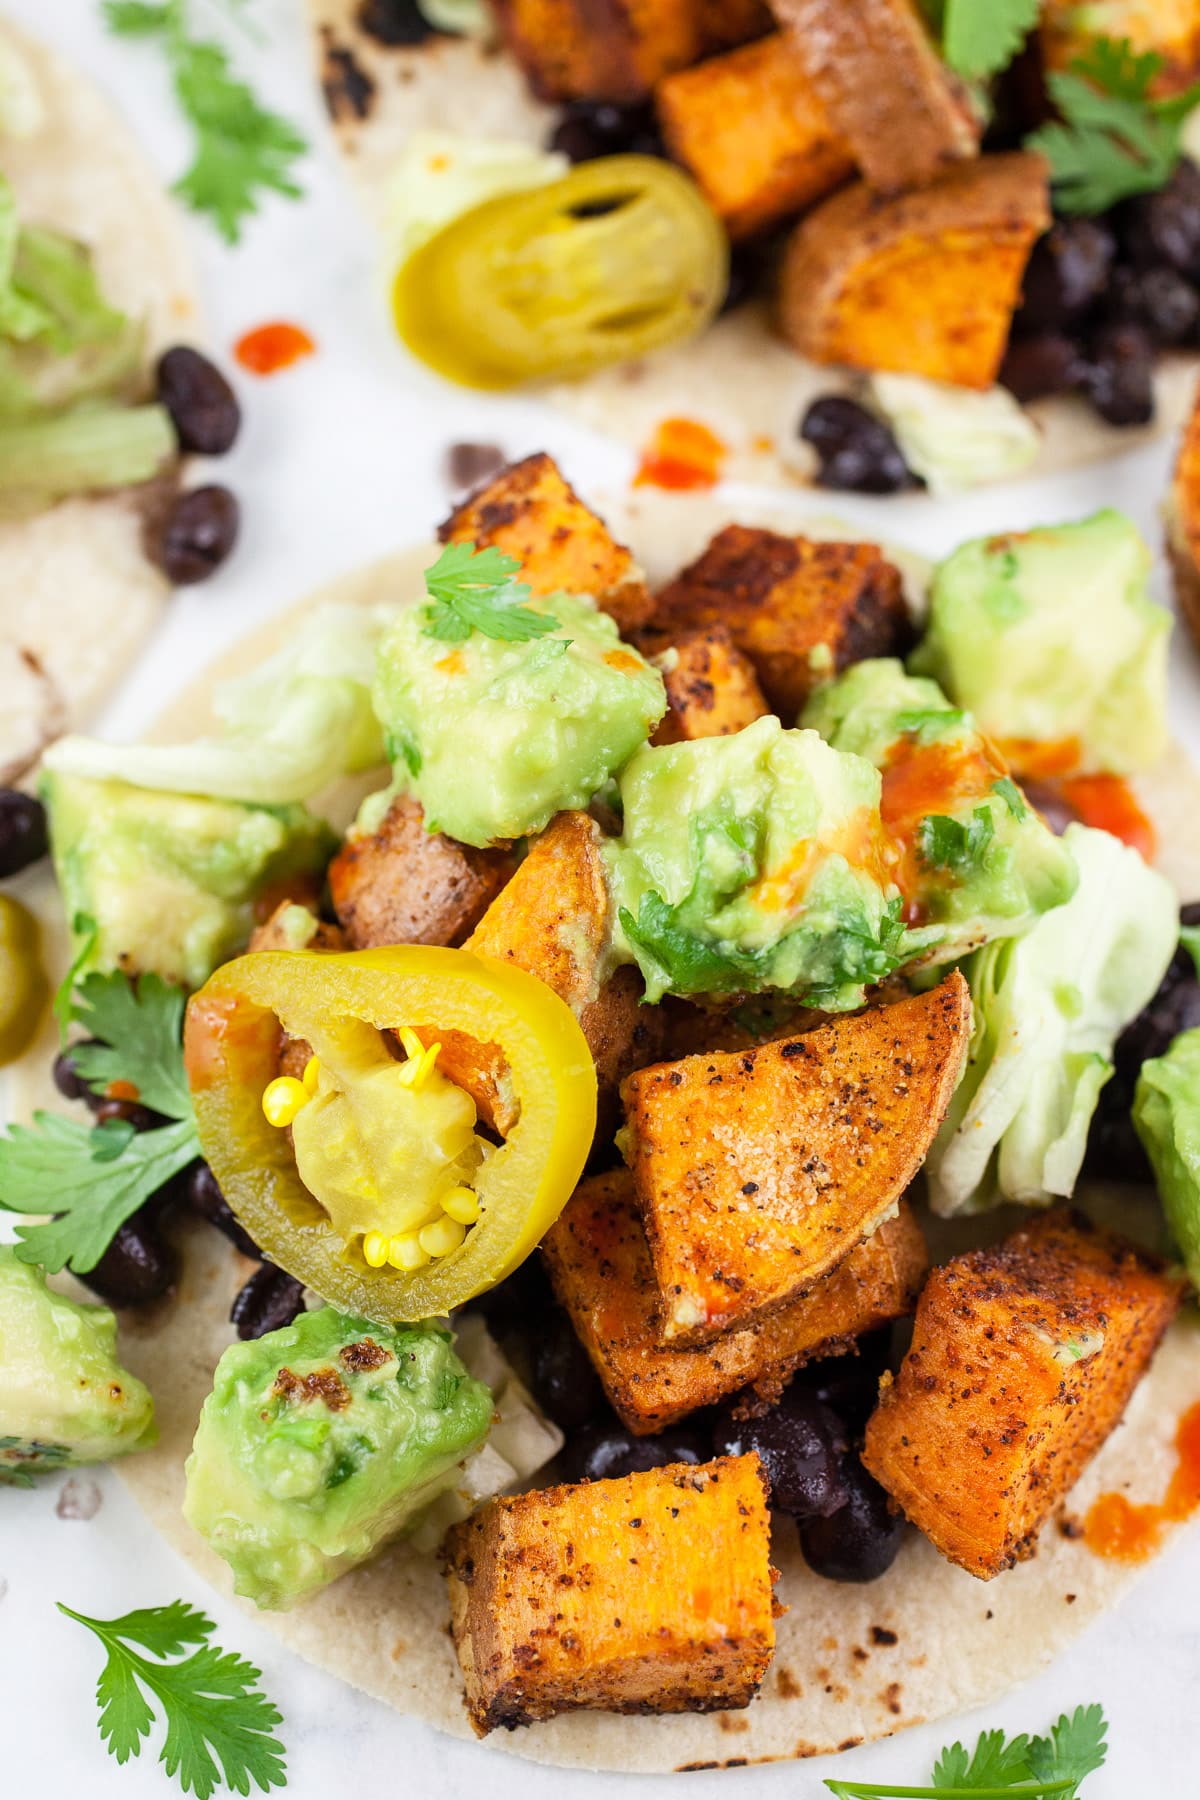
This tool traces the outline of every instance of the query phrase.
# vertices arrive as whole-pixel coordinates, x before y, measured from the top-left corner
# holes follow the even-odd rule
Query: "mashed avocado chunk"
[[[872,659],[860,662],[812,696],[802,719],[837,749],[864,757],[882,772],[882,822],[900,852],[895,872],[910,918],[943,926],[946,934],[935,950],[936,961],[954,960],[993,938],[1023,933],[1042,913],[1070,899],[1078,877],[1070,854],[1027,803],[970,714],[953,707],[934,681],[908,676],[896,659]]]
[[[1164,1056],[1146,1061],[1140,1071],[1133,1107],[1133,1122],[1151,1163],[1168,1224],[1193,1284],[1200,1287],[1200,1028],[1178,1034]]]
[[[461,1464],[486,1438],[494,1409],[490,1390],[466,1372],[447,1331],[430,1326],[386,1328],[326,1307],[302,1314],[292,1325],[225,1350],[216,1368],[213,1391],[205,1403],[186,1472],[185,1516],[231,1567],[236,1591],[264,1608],[286,1609],[374,1555],[456,1478]]]
[[[621,641],[615,622],[585,597],[560,594],[528,600],[527,607],[559,621],[553,630],[523,642],[488,636],[477,630],[458,643],[430,636],[423,607],[407,608],[380,646],[375,689],[375,708],[386,732],[396,772],[423,807],[427,828],[476,847],[542,829],[557,811],[582,807],[646,739],[667,709],[662,677],[640,654]]]
[[[54,865],[80,961],[78,972],[118,969],[154,972],[194,989],[245,943],[253,926],[253,901],[272,887],[299,873],[321,872],[336,843],[328,829],[301,805],[266,807],[134,787],[115,780],[96,781],[55,771],[44,772],[41,792],[48,810]]]
[[[865,759],[832,749],[812,730],[784,730],[777,718],[766,716],[735,735],[642,749],[619,778],[624,831],[606,850],[619,921],[613,949],[642,968],[650,1001],[669,991],[686,996],[784,989],[832,1011],[861,1005],[865,986],[883,979],[912,948],[899,920],[900,898],[889,876],[879,810],[880,776]]]
[[[1118,511],[1104,510],[1078,523],[974,540],[961,547],[934,571],[928,632],[910,662],[914,672],[935,678],[955,703],[971,710],[979,727],[996,741],[1012,766],[1027,773],[1132,772],[1155,763],[1166,747],[1166,665],[1170,615],[1150,600],[1146,587],[1151,554],[1132,522]]]
[[[64,1466],[103,1461],[151,1446],[156,1440],[152,1398],[145,1386],[122,1367],[116,1356],[116,1319],[111,1311],[99,1305],[80,1305],[48,1288],[44,1270],[20,1261],[11,1246],[0,1246],[0,1483],[26,1483],[31,1475]]]

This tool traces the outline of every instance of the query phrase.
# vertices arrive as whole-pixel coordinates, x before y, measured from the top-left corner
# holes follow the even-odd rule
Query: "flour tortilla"
[[[109,496],[73,498],[29,519],[0,520],[0,786],[18,779],[54,735],[87,722],[131,663],[158,617],[170,585],[141,552],[141,511],[144,489]],[[115,305],[146,324],[147,364],[167,345],[195,337],[199,328],[194,276],[180,225],[167,198],[123,122],[90,81],[37,42],[0,21],[0,49],[10,49],[34,77],[41,117],[31,136],[0,135],[0,168],[13,186],[20,218],[69,233],[92,247],[103,292]]]
[[[754,302],[720,319],[697,340],[596,374],[581,382],[549,384],[540,393],[582,422],[639,452],[665,418],[683,415],[709,425],[730,449],[724,471],[729,479],[769,484],[812,484],[816,455],[798,436],[798,425],[813,398],[838,390],[855,391],[859,380],[847,372],[814,364],[791,349],[773,330],[768,305]],[[518,65],[505,51],[465,39],[435,36],[418,46],[386,46],[363,27],[361,0],[307,0],[314,48],[334,138],[362,206],[384,242],[389,179],[412,132],[430,128],[481,138],[507,138],[542,147],[560,111],[531,98]],[[1187,415],[1196,357],[1161,358],[1155,377],[1157,413],[1151,428],[1119,430],[1108,425],[1079,397],[1054,398],[1026,408],[1043,435],[1039,461],[1022,476],[1034,477],[1112,457],[1182,425]]]
[[[1117,1599],[1138,1570],[1099,1559],[1052,1521],[1032,1559],[986,1585],[944,1560],[914,1531],[887,1576],[865,1587],[828,1583],[806,1570],[792,1521],[779,1517],[773,1531],[772,1556],[781,1572],[777,1653],[760,1696],[743,1712],[655,1718],[582,1713],[487,1739],[490,1748],[549,1764],[607,1770],[657,1772],[826,1754],[987,1702],[1038,1671]],[[444,1580],[437,1560],[398,1546],[290,1613],[257,1615],[278,1638],[308,1661],[397,1708],[459,1737],[470,1737],[459,1672],[450,1642]],[[229,1571],[182,1519],[183,1466],[216,1361],[235,1336],[227,1321],[232,1298],[253,1267],[207,1228],[184,1227],[184,1273],[178,1297],[149,1316],[123,1318],[122,1356],[153,1390],[162,1438],[155,1449],[116,1466],[152,1523],[216,1588],[230,1593]],[[1062,1522],[1081,1517],[1099,1493],[1117,1488],[1139,1502],[1161,1499],[1175,1464],[1172,1438],[1181,1413],[1200,1396],[1200,1322],[1190,1307],[1169,1333],[1125,1418],[1070,1495]],[[211,696],[215,682],[253,666],[280,646],[304,611],[331,601],[366,605],[414,598],[434,549],[423,545],[342,579],[241,643],[176,702],[154,738],[179,738],[213,727]],[[1200,802],[1200,780],[1181,753],[1174,753],[1140,787],[1171,851],[1170,872],[1184,899],[1200,895],[1200,854],[1194,824]],[[660,580],[724,521],[708,498],[657,505],[626,520],[609,508],[610,520]],[[1152,1241],[1162,1233],[1161,1214],[1150,1196],[1129,1190],[1087,1195],[1089,1208]],[[59,1105],[48,1075],[56,1041],[50,1025],[23,1065],[17,1112]],[[975,1221],[929,1222],[939,1257],[1012,1228],[1016,1213]],[[44,921],[51,961],[65,968],[65,933],[54,887],[44,871],[24,892]],[[797,530],[802,520],[775,507],[773,523]],[[344,818],[351,796],[331,796]]]

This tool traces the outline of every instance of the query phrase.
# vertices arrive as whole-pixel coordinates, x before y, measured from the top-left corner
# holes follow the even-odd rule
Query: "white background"
[[[823,1794],[822,1777],[921,1783],[945,1740],[995,1725],[1040,1732],[1065,1708],[1100,1699],[1112,1720],[1110,1763],[1085,1786],[1085,1800],[1197,1793],[1197,1695],[1200,1678],[1200,1528],[1150,1569],[1134,1593],[1043,1676],[983,1713],[824,1762],[658,1779],[557,1772],[453,1741],[360,1696],[284,1654],[268,1632],[209,1593],[147,1527],[115,1477],[104,1471],[54,1479],[0,1500],[0,1795],[133,1800],[175,1793],[150,1753],[120,1769],[100,1746],[91,1694],[102,1656],[91,1636],[53,1610],[55,1598],[101,1618],[182,1595],[216,1616],[219,1642],[253,1657],[284,1716],[291,1791],[299,1800],[371,1789],[428,1800],[486,1788],[494,1800],[696,1794],[793,1800]],[[271,317],[297,320],[317,337],[319,355],[266,383],[240,377],[246,423],[237,449],[218,472],[242,497],[245,525],[239,552],[219,578],[176,599],[157,639],[103,721],[113,736],[132,734],[219,648],[325,579],[413,538],[423,538],[448,507],[442,453],[455,438],[499,442],[511,456],[547,447],[588,495],[622,490],[630,475],[628,458],[531,404],[484,399],[445,389],[407,364],[389,336],[368,240],[331,162],[297,20],[298,0],[258,0],[246,9],[268,40],[260,49],[232,34],[219,9],[191,0],[197,23],[227,37],[260,91],[304,125],[316,150],[303,167],[304,203],[271,202],[234,253],[198,224],[192,232],[213,344],[224,357],[240,332]],[[1103,503],[1124,505],[1158,543],[1157,503],[1167,480],[1168,448],[1141,452],[1097,472],[983,496],[933,511],[922,501],[836,503],[864,526],[935,553],[976,532],[1080,515]],[[155,50],[106,40],[96,0],[7,0],[7,12],[51,40],[96,77],[134,125],[165,180],[183,169],[187,146]],[[1200,752],[1200,681],[1194,656],[1180,636],[1173,661],[1175,729]],[[101,1501],[90,1520],[59,1516],[72,1500]]]

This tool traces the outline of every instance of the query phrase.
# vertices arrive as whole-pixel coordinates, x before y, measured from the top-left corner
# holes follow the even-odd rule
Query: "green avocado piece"
[[[1172,618],[1147,595],[1151,554],[1131,520],[1108,508],[1081,522],[973,540],[961,547],[935,569],[927,634],[909,662],[914,673],[934,677],[956,704],[971,710],[980,728],[1001,743],[1023,740],[1041,745],[1077,743],[1081,771],[1126,774],[1152,765],[1167,745],[1166,698],[1167,643]]]
[[[640,750],[619,777],[624,830],[605,850],[618,921],[614,953],[639,964],[652,1002],[664,993],[715,994],[781,989],[832,1011],[861,1005],[865,985],[881,980],[898,964],[905,949],[898,894],[885,871],[878,772],[863,758],[833,749],[812,730],[785,730],[776,717],[763,717],[739,733]]]
[[[933,680],[910,676],[896,659],[868,659],[814,693],[801,720],[838,749],[862,756],[883,772],[883,817],[911,835],[912,855],[905,858],[904,895],[921,919],[946,928],[930,961],[954,961],[993,938],[1022,934],[1045,912],[1070,900],[1079,876],[1070,853],[1000,769],[986,791],[957,799],[953,782],[958,771],[981,772],[984,783],[994,761],[970,713],[955,708]],[[911,767],[910,757],[927,753],[930,770],[946,772],[946,793],[923,818],[889,820],[887,769]]]
[[[327,827],[300,805],[268,807],[139,788],[116,780],[93,780],[56,771],[44,771],[40,788],[48,813],[55,869],[83,973],[92,970],[152,971],[194,989],[202,984],[215,967],[243,948],[253,926],[253,903],[258,896],[297,873],[322,871],[337,842]]]
[[[1193,1284],[1200,1288],[1200,1028],[1185,1031],[1175,1038],[1164,1056],[1146,1061],[1140,1072],[1133,1105],[1133,1122],[1150,1161],[1169,1227]]]
[[[72,1465],[103,1461],[151,1446],[157,1439],[151,1395],[144,1385],[122,1367],[116,1356],[116,1319],[105,1306],[80,1304],[49,1289],[43,1269],[20,1261],[11,1246],[0,1246],[0,1483],[26,1484],[33,1474]]]
[[[529,607],[558,619],[557,629],[528,642],[507,642],[475,632],[458,644],[429,636],[422,606],[407,608],[380,646],[375,687],[375,710],[385,729],[396,774],[422,805],[427,828],[476,847],[537,832],[559,811],[582,807],[646,739],[667,710],[661,674],[621,639],[615,622],[588,598],[560,593],[528,601]]]
[[[265,1608],[284,1610],[368,1559],[406,1528],[429,1501],[452,1484],[460,1464],[484,1441],[494,1407],[489,1389],[467,1373],[446,1330],[429,1326],[387,1328],[327,1307],[302,1314],[291,1326],[227,1348],[220,1359],[186,1467],[185,1517],[232,1567],[236,1591]]]

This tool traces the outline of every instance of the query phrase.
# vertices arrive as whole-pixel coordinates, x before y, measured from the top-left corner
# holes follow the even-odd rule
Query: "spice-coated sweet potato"
[[[741,1708],[752,1700],[775,1649],[766,1480],[756,1454],[698,1465],[674,1464],[625,1477],[494,1499],[447,1537],[452,1636],[465,1679],[468,1713],[477,1734],[522,1725],[579,1708],[644,1714]]]
[[[646,656],[666,654],[661,666],[669,708],[652,739],[655,745],[736,733],[770,711],[751,662],[734,644],[730,630],[721,624],[668,634],[650,631],[638,634],[638,646]]]
[[[546,100],[600,100],[628,103],[646,99],[661,76],[769,30],[772,18],[763,0],[490,0],[501,34],[536,96]]]
[[[646,1226],[660,1300],[657,1335],[663,1344],[699,1344],[770,1314],[838,1266],[884,1219],[916,1175],[945,1112],[967,1055],[971,1016],[970,991],[956,970],[931,992],[840,1018],[804,1035],[745,1052],[697,1056],[636,1071],[621,1086],[628,1131],[625,1149]]]
[[[626,967],[601,980],[610,932],[610,902],[600,851],[600,829],[586,813],[566,811],[532,842],[528,854],[463,947],[522,967],[548,984],[574,1010],[596,1061],[602,1119],[612,1111],[619,1079],[647,1052],[654,1023],[653,1010],[640,1008],[641,981],[635,970]],[[497,1045],[486,1045],[455,1031],[437,1033],[442,1049],[439,1065],[447,1076],[472,1094],[482,1119],[505,1135],[516,1118],[505,1059]]]
[[[663,79],[655,95],[661,129],[672,155],[690,172],[734,239],[747,236],[805,209],[852,177],[855,164],[844,139],[835,131],[790,38],[778,32]]]
[[[770,706],[790,725],[814,687],[858,659],[904,652],[912,632],[899,572],[874,544],[815,541],[732,524],[717,534],[700,556],[659,594],[652,627],[670,640],[687,630],[724,626],[753,666]]]
[[[790,37],[835,128],[846,141],[867,182],[878,192],[889,194],[929,183],[958,161],[976,155],[982,126],[961,84],[941,60],[924,25],[916,0],[772,0],[773,10]]]
[[[1043,59],[1047,67],[1066,70],[1077,59],[1086,55],[1098,37],[1107,37],[1117,42],[1127,38],[1138,53],[1157,52],[1167,65],[1155,80],[1154,91],[1163,94],[1178,92],[1200,77],[1200,0],[1094,0],[1086,7],[1077,0],[1042,0],[1040,40]]]
[[[635,1434],[657,1433],[684,1416],[751,1385],[765,1399],[774,1400],[794,1370],[815,1358],[851,1351],[858,1336],[911,1313],[927,1263],[922,1233],[906,1203],[811,1291],[743,1330],[731,1331],[700,1348],[664,1348],[656,1342],[654,1318],[658,1295],[645,1232],[628,1170],[616,1170],[585,1180],[540,1246],[556,1292],[594,1364],[614,1409]]]
[[[306,905],[284,898],[267,919],[254,926],[247,948],[249,953],[292,949],[297,947],[287,916],[295,904]],[[300,1079],[313,1053],[307,1040],[292,1038],[281,1031],[278,1073]],[[338,952],[348,948],[343,932],[338,925],[319,921],[313,934],[302,947],[311,950]]]
[[[1181,444],[1168,504],[1168,549],[1176,596],[1180,611],[1196,644],[1200,647],[1200,396],[1198,392]]]
[[[601,519],[580,500],[549,456],[539,452],[505,468],[456,508],[438,531],[442,542],[473,541],[477,548],[493,546],[515,557],[522,565],[521,577],[538,596],[560,591],[591,595],[602,609],[610,613],[624,634],[642,624],[652,610],[643,575],[628,549],[614,540]]]
[[[355,950],[402,943],[457,947],[467,937],[516,868],[516,859],[505,847],[473,848],[425,830],[423,810],[417,800],[402,794],[393,801],[375,833],[348,838],[328,869],[332,901],[350,947]]]
[[[843,190],[802,218],[789,240],[782,267],[778,317],[783,334],[798,351],[818,362],[914,374],[975,389],[989,388],[996,379],[1032,245],[1050,223],[1046,165],[1039,156],[1023,152],[992,156],[958,167],[927,188],[883,201],[861,182]]]
[[[814,1009],[800,1006],[783,995],[756,997],[754,1003],[744,1003],[731,1011],[714,1011],[685,999],[666,995],[656,1010],[659,1015],[659,1061],[669,1061],[721,1051],[744,1051],[774,1040],[793,1037],[825,1023],[829,1015]]]
[[[1181,1285],[1133,1247],[1062,1211],[1044,1217],[998,1246],[961,1255],[930,1274],[918,1304],[912,1345],[893,1384],[886,1377],[879,1405],[868,1424],[863,1462],[945,1557],[986,1580],[1032,1554],[1037,1533],[1118,1421],[1179,1304]]]

